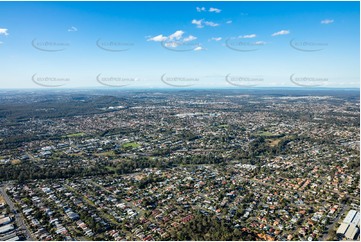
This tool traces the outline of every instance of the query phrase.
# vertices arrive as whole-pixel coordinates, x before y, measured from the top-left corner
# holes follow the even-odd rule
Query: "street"
[[[14,214],[15,216],[16,225],[18,226],[18,231],[22,231],[22,232],[26,238],[26,240],[30,240],[34,241],[34,239],[31,234],[26,225],[25,226],[25,222],[21,214],[17,212]],[[11,212],[12,212],[17,209],[15,207],[15,206],[11,200],[8,196],[5,190],[5,187],[3,186],[1,187],[0,188],[0,192],[3,197],[5,201],[9,206]]]

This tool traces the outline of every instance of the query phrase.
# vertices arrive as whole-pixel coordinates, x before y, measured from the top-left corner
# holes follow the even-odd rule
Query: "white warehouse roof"
[[[9,225],[1,226],[0,229],[0,234],[8,232],[14,229],[14,225],[10,224]]]
[[[357,212],[357,213],[351,222],[351,223],[357,225],[355,226],[359,226],[360,222],[360,212]]]
[[[347,215],[345,219],[344,218],[343,222],[348,224],[351,223],[351,222],[355,216],[357,212],[356,210],[350,210]]]
[[[357,225],[351,224],[350,224],[345,235],[346,238],[350,240],[353,240],[359,229],[355,226]]]
[[[342,223],[341,224],[339,228],[338,228],[336,233],[339,234],[345,235],[343,234],[345,234],[347,229],[348,229],[349,225],[350,224]]]

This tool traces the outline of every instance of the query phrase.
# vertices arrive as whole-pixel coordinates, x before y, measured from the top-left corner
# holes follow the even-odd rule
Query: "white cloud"
[[[283,30],[276,32],[272,34],[272,36],[285,35],[289,34],[291,32],[288,30]]]
[[[161,33],[160,35],[147,39],[147,41],[151,41],[160,42],[167,40],[168,38],[167,36],[163,36]]]
[[[256,41],[255,44],[258,45],[264,45],[267,43],[264,41]]]
[[[227,24],[231,24],[232,22],[232,20],[230,20],[225,23]]]
[[[199,51],[204,50],[204,48],[200,46],[198,46],[194,48],[194,51]]]
[[[206,21],[203,23],[207,26],[209,26],[213,27],[220,26],[218,25],[220,24],[209,21]]]
[[[72,26],[72,27],[68,29],[68,32],[77,32],[78,30],[76,27]]]
[[[205,7],[196,7],[197,12],[205,12],[206,11]]]
[[[222,40],[222,37],[213,37],[209,40],[218,41]]]
[[[180,43],[178,42],[173,41],[171,42],[167,42],[163,44],[167,47],[171,47],[174,48],[178,47]]]
[[[193,19],[191,23],[196,25],[197,28],[204,28],[202,27],[207,26],[213,27],[220,26],[218,25],[220,24],[209,21],[204,21],[204,19],[197,20]]]
[[[197,39],[197,37],[190,35],[182,40],[185,42],[187,42],[192,41]]]
[[[191,23],[196,25],[197,28],[203,28],[204,27],[202,23],[203,21],[203,19],[199,20],[197,20],[193,19]]]
[[[180,30],[177,31],[169,36],[170,41],[171,40],[175,39],[177,40],[181,39],[183,34],[184,34],[184,31]]]
[[[163,42],[164,46],[167,47],[176,48],[184,44],[184,43],[192,41],[197,39],[197,37],[190,35],[187,37],[183,37],[183,36],[185,32],[181,30],[177,30],[172,34],[168,36],[161,34],[155,37],[147,36],[146,35],[147,41],[162,42]]]
[[[222,11],[219,9],[211,7],[209,10],[209,12],[221,13],[220,12]]]
[[[250,34],[248,35],[240,36],[240,38],[255,38],[256,36],[256,34]]]
[[[199,20],[197,20],[193,19],[192,22],[192,24],[200,25],[202,23],[203,19]]]
[[[223,10],[216,8],[210,7],[208,11],[209,12],[219,13]],[[204,7],[196,7],[197,12],[207,12],[206,8]]]
[[[5,35],[5,36],[9,35],[8,30],[9,29],[1,28],[0,29],[0,35]]]
[[[330,19],[324,19],[326,20],[322,20],[321,23],[322,24],[330,24],[334,22],[334,20]]]

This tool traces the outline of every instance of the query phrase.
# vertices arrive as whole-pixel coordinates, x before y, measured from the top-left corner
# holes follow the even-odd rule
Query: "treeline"
[[[31,179],[31,180],[36,179],[48,179],[69,178],[75,176],[83,176],[104,175],[109,173],[104,166],[92,167],[72,167],[68,168],[54,167],[48,167],[44,168],[33,164],[25,163],[27,164],[9,165],[11,164],[5,165],[0,165],[0,181],[15,180],[22,182]]]
[[[192,220],[181,226],[177,231],[172,233],[172,240],[187,241],[197,241],[201,240],[206,241],[231,241],[229,240],[238,241],[254,241],[258,237],[254,233],[244,230],[240,227],[237,228],[233,225],[227,221],[221,220],[214,216],[208,216],[197,213]]]
[[[24,145],[24,143],[35,141],[46,140],[61,140],[61,135],[45,135],[47,134],[39,135],[34,135],[30,134],[20,133],[21,134],[14,135],[9,137],[3,138],[2,142],[0,142],[0,149],[5,149],[3,150],[11,149],[15,149]]]
[[[114,174],[118,175],[131,173],[137,170],[147,168],[157,168],[162,169],[174,167],[178,165],[195,164],[217,164],[223,162],[223,159],[209,156],[194,156],[196,157],[183,158],[175,160],[156,159],[152,159],[148,157],[141,157],[130,159],[125,159],[118,162],[104,161],[95,163],[90,166],[81,166],[73,163],[70,167],[58,166],[53,162],[50,167],[41,167],[33,163],[29,162],[14,165],[8,164],[4,165],[0,165],[0,181],[13,180],[18,180],[20,183],[30,179],[52,179],[76,177],[83,177],[101,175],[109,175]]]
[[[158,159],[154,159],[146,157],[140,157],[130,160],[124,160],[115,164],[114,163],[110,164],[113,175],[114,174],[124,174],[133,172],[138,169],[151,168],[157,168],[162,169],[174,167],[181,165],[198,164],[217,164],[225,162],[224,158],[210,155],[197,155],[193,156],[187,156],[179,157],[172,159],[164,159],[160,158]]]
[[[270,156],[282,154],[286,154],[289,150],[287,146],[289,143],[293,141],[310,140],[310,137],[291,135],[293,136],[285,136],[281,138],[277,145],[273,146],[270,146],[265,138],[261,136],[256,138],[251,142],[250,142],[248,154],[247,152],[245,152],[245,156],[249,158],[255,158],[261,156]]]
[[[111,96],[84,96],[70,95],[66,97],[54,95],[56,96],[46,96],[42,101],[28,103],[6,104],[0,104],[0,118],[6,118],[8,124],[16,124],[17,122],[21,122],[29,120],[32,118],[46,119],[84,115],[89,115],[113,111],[111,110],[101,110],[101,108],[113,106],[125,105],[124,98],[122,98]]]

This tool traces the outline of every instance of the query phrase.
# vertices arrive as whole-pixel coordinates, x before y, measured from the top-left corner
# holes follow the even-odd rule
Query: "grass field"
[[[106,166],[105,168],[109,171],[116,171],[116,168],[111,166]]]
[[[95,154],[97,156],[115,156],[115,155],[114,151],[106,151],[108,152],[104,152]]]
[[[269,137],[274,136],[276,135],[272,133],[267,131],[259,131],[261,132],[257,132],[256,135],[258,136]]]
[[[85,133],[81,132],[79,133],[77,133],[69,134],[62,137],[69,138],[80,137],[85,136]]]
[[[218,126],[221,128],[228,128],[230,126],[226,124],[223,124]]]
[[[281,137],[284,135],[275,134],[268,131],[259,131],[255,133],[255,136],[262,137],[264,137],[268,143],[269,145],[269,146],[273,147],[277,145],[281,141]]]
[[[140,146],[138,143],[134,142],[128,142],[130,143],[126,143],[121,146],[124,148],[136,148]]]

